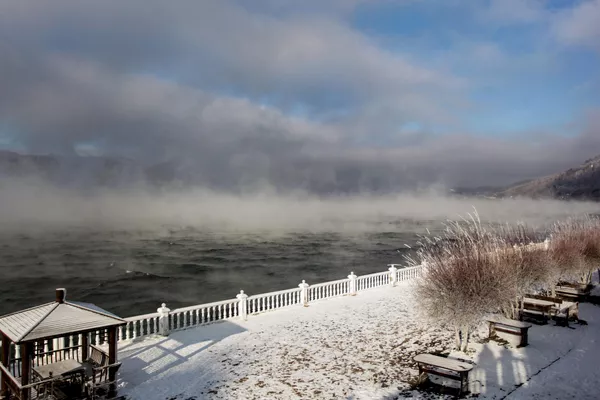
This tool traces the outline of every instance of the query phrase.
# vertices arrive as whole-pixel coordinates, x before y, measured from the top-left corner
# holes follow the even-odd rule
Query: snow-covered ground
[[[121,344],[119,353],[122,363],[119,393],[133,400],[240,399],[373,399],[428,398],[426,393],[410,390],[410,384],[418,374],[411,357],[422,352],[448,351],[452,344],[452,333],[442,328],[425,323],[417,314],[410,283],[403,283],[394,288],[387,287],[361,292],[357,295],[311,303],[310,307],[294,307],[250,317],[247,321],[234,320],[174,333],[167,337],[150,337],[137,341]],[[588,321],[588,326],[571,324],[572,329],[553,325],[535,326],[530,330],[529,346],[522,349],[511,349],[485,340],[485,326],[477,333],[470,354],[451,353],[451,357],[472,360],[476,365],[470,376],[470,390],[481,398],[514,399],[536,398],[563,399],[573,396],[578,399],[599,398],[593,384],[600,381],[600,368],[595,366],[600,353],[600,342],[596,342],[600,320],[600,308],[583,303],[580,307],[580,317]]]

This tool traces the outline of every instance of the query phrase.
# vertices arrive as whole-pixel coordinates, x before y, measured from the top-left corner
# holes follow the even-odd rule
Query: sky
[[[56,0],[51,2],[3,1],[0,9],[0,149],[39,154],[110,156],[125,157],[146,165],[173,161],[203,184],[220,186],[267,185],[319,190],[373,190],[410,183],[459,186],[502,185],[561,171],[600,153],[600,4],[599,0],[185,0],[168,2],[155,0],[105,1]]]

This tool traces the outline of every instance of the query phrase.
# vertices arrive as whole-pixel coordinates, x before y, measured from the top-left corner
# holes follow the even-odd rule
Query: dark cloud
[[[469,101],[462,92],[467,82],[448,73],[426,68],[402,56],[387,52],[337,19],[333,11],[317,15],[311,11],[297,14],[284,7],[274,11],[266,1],[261,12],[223,1],[165,3],[156,1],[104,2],[57,1],[45,3],[3,2],[0,6],[0,118],[6,134],[30,153],[78,154],[84,151],[133,158],[143,165],[171,171],[168,175],[219,188],[248,187],[263,185],[322,192],[363,190],[374,191],[419,184],[478,185],[503,184],[556,171],[578,163],[600,151],[597,109],[585,117],[587,127],[580,136],[524,135],[517,140],[462,134],[433,135],[427,125],[456,124],[455,112],[469,107]],[[400,127],[415,120],[424,121],[421,129],[406,133]],[[356,2],[339,2],[340,8],[355,6]]]

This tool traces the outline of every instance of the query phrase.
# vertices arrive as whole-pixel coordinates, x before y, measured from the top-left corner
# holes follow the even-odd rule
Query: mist
[[[428,190],[391,195],[359,194],[322,197],[304,192],[283,193],[268,189],[239,195],[204,189],[170,190],[155,190],[144,187],[132,187],[127,190],[105,189],[83,191],[60,187],[37,181],[13,179],[0,182],[0,229],[6,233],[22,230],[83,228],[97,230],[129,230],[133,229],[154,230],[191,227],[211,232],[250,232],[276,235],[292,232],[336,232],[349,234],[376,231],[402,231],[402,223],[420,221],[435,223],[463,217],[476,210],[483,221],[507,223],[523,222],[540,229],[557,220],[571,216],[600,212],[600,204],[590,202],[568,202],[553,200],[462,198],[445,195],[437,188],[433,187]]]

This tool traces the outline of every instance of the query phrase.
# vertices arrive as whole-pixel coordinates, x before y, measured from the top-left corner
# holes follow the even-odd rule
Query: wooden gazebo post
[[[21,370],[21,386],[29,385],[30,381],[31,363],[32,355],[32,351],[33,344],[29,342],[25,342],[20,345],[21,349],[21,357],[22,361]],[[29,400],[31,391],[30,387],[21,390],[21,400]]]
[[[10,345],[11,341],[4,333],[1,333],[2,341],[2,352],[0,362],[4,368],[9,368]],[[3,371],[0,372],[1,378],[1,390],[0,394],[3,398],[7,398],[9,392],[8,388],[8,384],[6,375]]]
[[[108,328],[108,337],[109,351],[108,355],[109,361],[108,360],[109,365],[114,365],[117,361],[117,326],[113,326]],[[110,367],[108,371],[109,375],[109,382],[115,382],[116,376],[116,371],[114,367]],[[113,397],[116,392],[116,383],[111,383],[109,390],[109,397]]]

